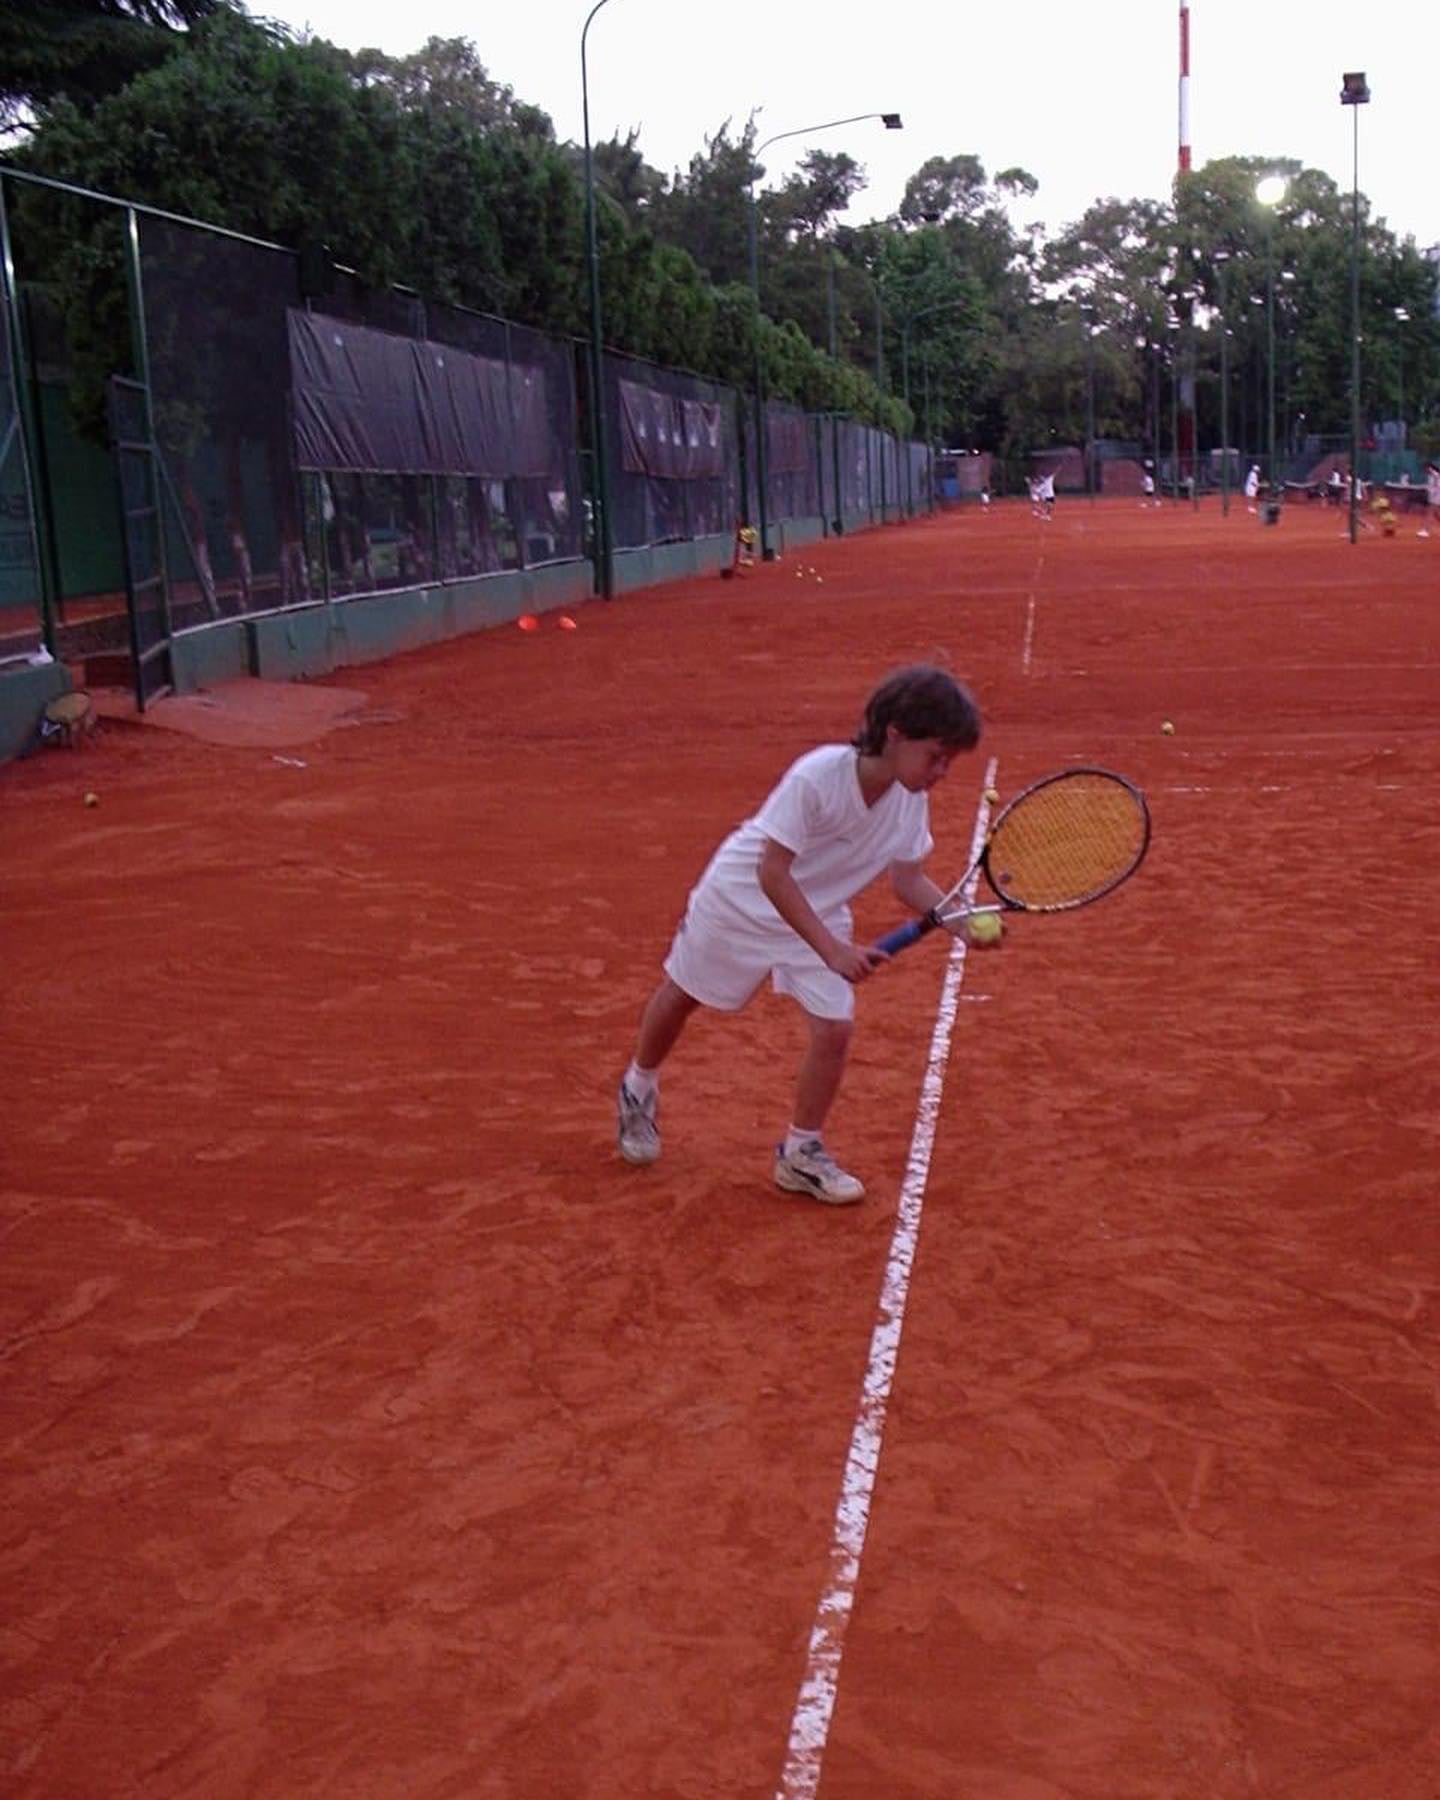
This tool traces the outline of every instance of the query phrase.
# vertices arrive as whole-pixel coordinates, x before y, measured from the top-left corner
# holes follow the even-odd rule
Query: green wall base
[[[729,536],[712,536],[693,541],[617,551],[614,557],[615,584],[617,592],[628,592],[648,586],[699,575],[713,574],[733,560],[734,540]]]
[[[375,661],[508,622],[527,612],[538,613],[581,603],[591,595],[591,568],[586,562],[490,576],[436,588],[412,589],[203,625],[176,635],[171,645],[175,692],[188,693],[246,676],[272,680],[304,679]]]

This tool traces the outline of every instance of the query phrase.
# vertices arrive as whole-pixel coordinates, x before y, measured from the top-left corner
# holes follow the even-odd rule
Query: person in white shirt
[[[1244,485],[1244,495],[1247,501],[1247,508],[1251,513],[1257,510],[1254,503],[1258,496],[1260,484],[1260,467],[1257,463],[1252,465],[1247,475]]]
[[[799,1073],[791,1125],[775,1153],[773,1172],[778,1187],[836,1205],[861,1200],[864,1185],[837,1165],[822,1141],[824,1122],[840,1086],[852,1031],[855,987],[889,960],[877,946],[854,944],[849,901],[883,873],[901,903],[924,916],[944,897],[922,866],[932,850],[927,792],[947,774],[953,757],[977,745],[982,724],[975,701],[963,685],[942,669],[919,664],[894,673],[872,693],[854,740],[813,749],[795,761],[759,809],[722,842],[693,890],[663,967],[664,975],[645,1007],[631,1061],[616,1096],[620,1156],[634,1164],[651,1164],[659,1155],[658,1072],[693,1013],[701,1006],[728,1013],[741,1010],[768,975],[775,990],[796,1000],[808,1018],[809,1042]]]
[[[1053,515],[1055,503],[1055,484],[1053,471],[1041,477],[1036,485],[1036,491],[1042,514],[1046,519]]]
[[[1429,509],[1429,515],[1435,522],[1440,523],[1440,466],[1433,462],[1426,465],[1426,477],[1427,501]],[[1416,535],[1427,538],[1431,532],[1423,525]]]

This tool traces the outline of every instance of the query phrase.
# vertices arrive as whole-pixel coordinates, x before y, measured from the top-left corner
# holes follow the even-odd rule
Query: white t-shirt
[[[1055,497],[1054,478],[1053,474],[1047,474],[1040,479],[1037,485],[1036,496],[1040,501],[1052,501]]]
[[[1260,482],[1260,477],[1258,467],[1253,467],[1248,474],[1244,486],[1244,493],[1246,498],[1257,498]]]
[[[820,918],[831,918],[894,862],[921,862],[933,849],[927,796],[894,782],[872,806],[867,807],[858,782],[858,753],[853,746],[835,744],[809,751],[790,767],[756,814],[723,840],[691,894],[691,904],[740,915],[748,923],[790,930],[759,886],[758,867],[767,838],[795,852],[790,872]]]

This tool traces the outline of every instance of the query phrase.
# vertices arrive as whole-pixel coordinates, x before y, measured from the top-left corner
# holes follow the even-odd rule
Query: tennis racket
[[[993,823],[979,857],[927,915],[895,929],[877,940],[877,947],[891,956],[938,928],[975,913],[1004,911],[1055,912],[1077,908],[1107,895],[1136,872],[1144,858],[1150,840],[1150,815],[1143,792],[1124,777],[1097,767],[1081,767],[1050,775],[1026,788],[1005,806]],[[1000,902],[999,906],[968,905],[962,897],[978,869]]]

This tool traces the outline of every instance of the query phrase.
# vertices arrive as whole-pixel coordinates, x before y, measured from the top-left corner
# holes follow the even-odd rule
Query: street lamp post
[[[754,314],[752,340],[754,408],[755,416],[759,547],[762,561],[775,560],[768,538],[768,454],[763,369],[760,345],[760,298],[756,182],[759,173],[758,158],[763,151],[778,142],[799,136],[807,136],[854,123],[880,119],[888,131],[902,129],[901,115],[895,112],[871,112],[775,134],[757,146],[751,157],[752,171],[749,182],[749,261]]]
[[[1353,107],[1352,221],[1350,267],[1351,293],[1351,377],[1349,535],[1352,546],[1358,542],[1358,466],[1360,410],[1360,308],[1359,285],[1358,108],[1371,100],[1364,72],[1345,72],[1342,77],[1341,104]]]
[[[882,287],[877,273],[875,281],[875,367],[874,380],[878,395],[883,398],[885,390],[885,376],[883,342],[883,308]],[[886,522],[887,505],[886,490],[886,468],[887,454],[886,435],[882,424],[879,434],[879,477],[880,521],[882,525]]]
[[[836,536],[843,535],[843,503],[841,495],[841,464],[839,440],[839,411],[831,409],[832,476],[832,497],[834,502],[833,531]],[[832,242],[828,262],[828,345],[831,364],[838,366],[838,333],[836,279],[836,252]]]
[[[1214,259],[1218,267],[1217,294],[1220,329],[1220,432],[1222,515],[1228,518],[1230,499],[1229,470],[1228,454],[1229,450],[1228,285],[1228,264],[1231,252],[1222,249],[1216,252]]]
[[[592,471],[592,535],[596,556],[598,585],[601,596],[609,601],[614,595],[613,540],[604,431],[602,319],[593,166],[589,122],[586,42],[591,22],[608,0],[597,0],[586,18],[581,37],[582,104],[590,333],[590,428]]]
[[[1172,503],[1178,504],[1179,494],[1179,387],[1178,338],[1171,338],[1171,348],[1169,357],[1171,386],[1171,491]],[[1172,315],[1166,319],[1166,332],[1179,333],[1180,321]]]
[[[1397,329],[1396,342],[1397,405],[1397,415],[1401,430],[1401,449],[1408,448],[1408,435],[1405,422],[1404,387],[1404,332]],[[1406,306],[1400,305],[1391,309],[1398,328],[1409,322],[1411,316]]]
[[[1288,184],[1283,176],[1271,175],[1261,179],[1256,188],[1256,198],[1265,209],[1266,225],[1267,309],[1267,480],[1272,498],[1276,490],[1275,392],[1275,356],[1273,224],[1274,210],[1285,197]]]
[[[967,301],[963,298],[938,302],[914,311],[903,318],[901,324],[902,392],[906,408],[910,408],[911,400],[909,376],[910,339],[911,329],[919,320],[936,313],[956,309],[966,305]],[[924,365],[927,383],[926,406],[926,420],[927,434],[929,425],[928,406],[928,357]],[[907,500],[912,514],[914,509],[913,494],[909,484],[907,463]]]
[[[1087,363],[1087,446],[1086,463],[1088,502],[1093,506],[1095,498],[1095,469],[1096,447],[1094,345],[1094,339],[1100,328],[1093,323],[1093,318],[1087,313],[1081,313],[1085,323]]]

